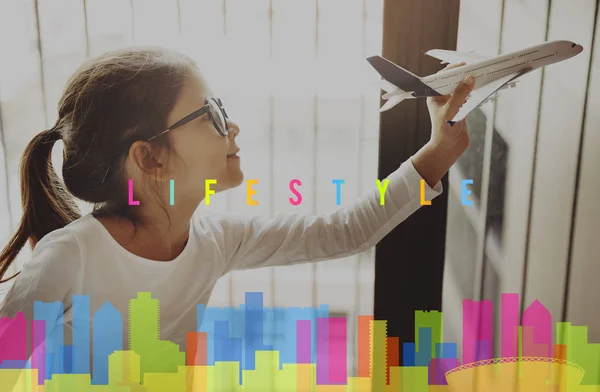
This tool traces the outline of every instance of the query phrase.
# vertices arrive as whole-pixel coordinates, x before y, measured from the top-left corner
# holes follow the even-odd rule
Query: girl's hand
[[[454,118],[473,89],[474,79],[470,74],[455,90],[452,95],[431,97],[427,98],[427,104],[430,115],[432,126],[432,133],[430,143],[447,151],[460,156],[469,147],[469,137],[465,119],[451,126],[447,122]],[[466,64],[464,62],[459,64],[449,65],[443,70],[457,68]]]

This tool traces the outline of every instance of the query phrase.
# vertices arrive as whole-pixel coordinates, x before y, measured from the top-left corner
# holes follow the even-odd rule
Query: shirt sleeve
[[[36,313],[34,318],[46,320],[46,323],[60,324],[64,311],[70,307],[71,300],[70,293],[75,278],[79,271],[79,266],[81,262],[81,254],[79,245],[74,235],[61,230],[50,233],[43,237],[36,245],[29,260],[25,262],[21,271],[14,280],[6,296],[0,305],[0,343],[6,339],[10,339],[15,332],[14,325],[24,321],[30,326],[34,317],[34,307],[36,300],[46,303],[58,301],[63,306],[49,306]],[[32,353],[36,347],[32,347]],[[58,310],[62,308],[62,313]]]
[[[351,206],[338,208],[335,212],[317,216],[290,214],[280,214],[273,218],[243,218],[230,215],[221,217],[218,224],[222,238],[220,242],[224,248],[223,252],[226,262],[224,274],[232,270],[287,265],[345,257],[362,252],[374,246],[391,231],[414,212],[421,207],[421,176],[413,166],[412,157],[387,177],[388,183],[382,206],[381,201],[381,192],[375,184],[372,191],[356,200]],[[443,192],[441,180],[432,188],[424,181],[424,200],[432,200]],[[385,179],[381,184],[385,186]]]

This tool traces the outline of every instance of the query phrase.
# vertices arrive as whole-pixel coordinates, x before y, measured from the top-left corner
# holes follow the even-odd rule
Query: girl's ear
[[[163,180],[168,179],[168,175],[165,163],[161,159],[156,148],[149,143],[142,141],[135,141],[130,148],[128,157],[135,169],[145,175],[157,180]]]

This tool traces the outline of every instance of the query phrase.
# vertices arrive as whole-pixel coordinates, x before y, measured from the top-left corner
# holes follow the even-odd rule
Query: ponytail
[[[17,273],[8,279],[2,280],[4,275],[28,240],[32,248],[47,234],[55,230],[63,227],[80,217],[79,209],[74,200],[60,180],[52,166],[51,155],[52,149],[56,141],[61,139],[61,132],[54,127],[36,135],[26,148],[21,161],[21,194],[23,213],[18,229],[0,255],[0,284],[15,277]]]

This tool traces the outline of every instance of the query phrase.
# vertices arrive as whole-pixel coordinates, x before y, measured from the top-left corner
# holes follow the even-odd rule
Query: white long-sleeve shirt
[[[345,257],[362,252],[374,246],[386,235],[420,207],[421,177],[409,159],[387,177],[389,181],[385,194],[385,204],[380,205],[380,190],[376,187],[348,207],[340,207],[333,213],[317,216],[281,214],[273,218],[241,218],[230,214],[194,215],[191,222],[189,239],[183,251],[174,260],[167,262],[149,260],[131,253],[121,246],[98,220],[90,213],[62,228],[49,233],[38,242],[7,295],[0,309],[0,317],[13,317],[18,312],[23,312],[27,320],[34,319],[34,301],[63,302],[64,344],[70,344],[73,320],[72,295],[89,295],[91,316],[108,301],[117,309],[123,319],[123,349],[128,349],[128,327],[129,301],[137,296],[138,292],[149,292],[160,304],[160,338],[178,344],[183,351],[186,346],[186,333],[197,330],[196,308],[198,304],[207,304],[216,281],[231,270],[288,265]],[[432,200],[443,192],[441,181],[432,188],[425,182],[425,200]]]

